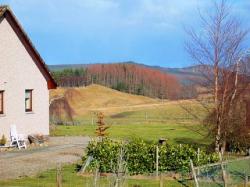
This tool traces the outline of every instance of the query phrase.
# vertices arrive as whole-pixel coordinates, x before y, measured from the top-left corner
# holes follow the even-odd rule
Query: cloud
[[[122,35],[126,35],[127,39],[132,41],[138,37],[144,37],[156,35],[160,36],[160,35],[164,36],[182,32],[183,25],[189,25],[195,22],[198,7],[202,10],[208,6],[209,2],[205,0],[119,0],[76,0],[72,1],[68,0],[15,0],[3,0],[10,4],[17,16],[28,32],[55,35],[79,35],[79,37],[92,38],[97,38],[100,40],[107,40],[116,36],[118,38]],[[237,4],[239,10],[244,11],[247,4],[248,6],[247,0]]]
[[[3,0],[10,4],[13,8],[25,22],[30,22],[40,29],[46,29],[38,23],[43,23],[47,22],[47,26],[52,27],[58,23],[75,26],[76,24],[79,26],[83,25],[88,27],[92,27],[96,28],[96,23],[101,27],[108,26],[105,28],[114,28],[114,23],[116,27],[124,27],[129,26],[140,27],[147,26],[151,27],[154,26],[168,29],[175,25],[177,21],[184,20],[189,11],[192,11],[197,4],[198,0],[181,0],[177,1],[163,0],[133,0],[135,1],[127,0],[76,0],[72,1],[68,0],[60,0],[55,1],[47,0],[39,1],[41,0]]]
[[[164,63],[169,59],[174,62],[180,55],[180,51],[184,53],[182,44],[184,39],[183,29],[183,25],[191,25],[198,28],[197,15],[198,8],[202,11],[208,8],[212,1],[210,0],[73,0],[0,0],[4,4],[9,4],[31,38],[37,45],[39,50],[48,55],[47,59],[51,61],[66,61],[67,59],[74,58],[80,61],[82,59],[91,59],[92,62],[96,59],[104,60],[110,57],[110,59],[141,59],[142,62],[164,59]],[[247,19],[248,25],[250,4],[250,0],[230,0],[232,4],[235,14],[239,14]],[[173,55],[174,51],[177,51],[177,55]],[[49,51],[53,51],[52,55]]]
[[[85,23],[88,26],[92,26],[97,24],[102,26],[107,25],[107,29],[109,27],[113,28],[112,24],[116,24],[117,27],[127,26],[131,25],[139,27],[148,25],[153,26],[160,26],[167,29],[171,28],[171,25],[176,26],[180,22],[188,22],[193,19],[193,16],[198,7],[202,9],[206,7],[210,2],[203,0],[125,0],[73,0],[75,1],[67,0],[24,0],[3,0],[3,3],[9,3],[17,13],[25,21],[31,21],[35,23],[37,19],[40,20],[46,19],[48,24],[58,23],[75,25],[76,24],[81,25]],[[249,0],[237,1],[235,8],[240,11],[248,11],[250,6]]]

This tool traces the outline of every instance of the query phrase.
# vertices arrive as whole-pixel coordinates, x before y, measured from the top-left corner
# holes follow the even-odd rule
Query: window
[[[4,112],[4,91],[0,91],[0,114],[3,114]]]
[[[32,110],[32,91],[34,90],[25,90],[25,111],[27,112],[31,112]]]

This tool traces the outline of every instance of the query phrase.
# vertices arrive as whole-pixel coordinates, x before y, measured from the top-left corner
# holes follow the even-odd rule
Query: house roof
[[[19,39],[22,43],[30,55],[40,71],[46,80],[48,89],[54,89],[58,86],[57,85],[55,81],[52,77],[49,70],[44,61],[36,49],[20,24],[14,14],[9,7],[10,6],[3,5],[5,6],[0,6],[0,21],[4,18],[6,18],[9,23],[17,35]]]

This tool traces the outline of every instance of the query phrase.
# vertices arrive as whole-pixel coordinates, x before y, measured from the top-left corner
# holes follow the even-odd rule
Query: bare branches
[[[243,48],[243,43],[249,30],[242,29],[240,22],[231,14],[231,8],[226,0],[222,0],[220,1],[214,1],[213,9],[208,14],[204,15],[199,12],[202,28],[199,32],[192,28],[186,31],[189,39],[186,45],[187,51],[195,62],[205,68],[203,69],[202,73],[204,80],[203,85],[207,90],[214,98],[213,104],[214,108],[213,112],[214,120],[212,120],[216,128],[215,129],[216,134],[215,139],[215,146],[217,151],[219,151],[221,145],[225,145],[227,135],[229,130],[228,128],[230,123],[238,101],[241,99],[244,94],[244,88],[248,85],[248,81],[245,81],[245,76],[247,75],[240,73],[246,69],[241,64]]]

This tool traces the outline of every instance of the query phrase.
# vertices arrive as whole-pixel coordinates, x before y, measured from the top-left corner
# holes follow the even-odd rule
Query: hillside
[[[96,64],[90,65],[85,68],[80,68],[70,69],[70,68],[62,70],[54,71],[52,74],[58,85],[62,87],[78,87],[87,86],[91,84],[97,84],[101,85],[120,91],[127,93],[130,93],[138,95],[142,95],[154,98],[172,99],[176,99],[182,96],[182,87],[178,80],[174,75],[170,75],[159,70],[153,69],[148,67],[130,63],[118,63],[114,64]]]
[[[78,105],[81,107],[95,108],[102,107],[126,106],[142,104],[145,104],[158,102],[158,100],[147,97],[130,94],[125,93],[121,92],[99,85],[94,84],[86,87],[74,88],[59,88],[50,92],[50,97],[52,98],[64,95],[69,101],[71,103],[69,104]]]
[[[91,112],[100,111],[106,111],[107,114],[111,113],[115,113],[128,107],[133,106],[139,105],[156,104],[161,102],[159,100],[146,97],[142,96],[134,95],[121,92],[103,86],[97,85],[89,85],[91,86],[76,88],[59,88],[55,90],[50,90],[50,100],[54,100],[53,104],[54,106],[53,111],[50,111],[55,114],[56,110],[60,110],[60,114],[64,116],[68,112],[67,109],[72,110],[72,114],[77,117],[85,115],[89,115]],[[58,97],[60,99],[54,99]],[[57,103],[61,102],[55,106]]]
[[[50,115],[57,120],[62,121],[68,121],[77,120],[84,124],[90,124],[92,118],[95,117],[96,112],[103,112],[110,123],[117,123],[121,124],[128,123],[140,123],[146,119],[149,119],[159,121],[174,121],[175,123],[180,120],[181,123],[192,118],[183,108],[183,106],[187,107],[191,110],[194,110],[199,116],[203,116],[204,110],[199,104],[192,100],[184,100],[176,101],[162,100],[120,92],[109,88],[98,85],[89,85],[91,86],[76,88],[60,88],[50,91],[50,100],[53,101],[50,107]]]
[[[125,138],[138,137],[149,140],[155,140],[164,137],[170,140],[168,141],[179,143],[203,143],[208,141],[201,140],[201,136],[199,133],[204,131],[203,126],[200,126],[200,121],[191,114],[197,115],[201,120],[206,114],[206,110],[195,101],[191,100],[174,101],[154,99],[147,97],[129,94],[121,92],[98,85],[90,85],[90,86],[78,88],[60,88],[50,91],[51,100],[55,100],[51,103],[50,111],[52,119],[51,124],[65,124],[63,125],[57,125],[52,132],[53,135],[72,135],[76,136],[83,135],[94,136],[97,118],[96,115],[97,112],[103,112],[105,116],[105,123],[112,126],[109,130],[110,136],[116,138]],[[191,110],[192,114],[188,112],[186,112]]]

